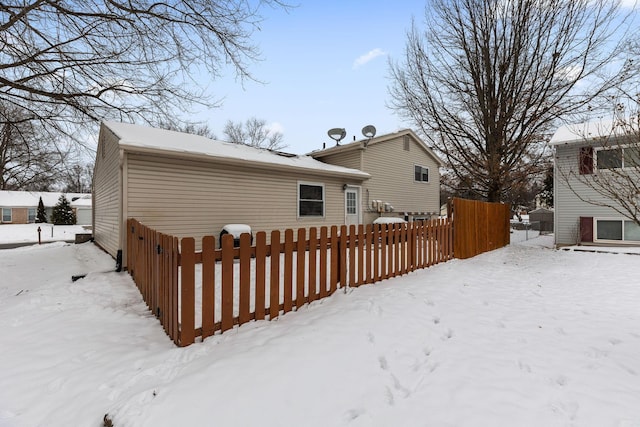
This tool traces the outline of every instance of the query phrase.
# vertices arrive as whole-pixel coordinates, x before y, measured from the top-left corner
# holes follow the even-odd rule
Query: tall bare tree
[[[0,101],[0,190],[25,190],[46,191],[51,189],[56,183],[61,173],[66,155],[55,142],[55,135],[52,135],[40,126],[40,122],[34,120],[32,114],[17,107],[4,105]]]
[[[445,158],[461,185],[488,201],[501,201],[507,192],[542,172],[540,159],[549,154],[544,144],[559,117],[577,113],[594,106],[594,100],[628,77],[628,62],[615,69],[621,46],[616,33],[621,25],[618,2],[610,0],[430,0],[426,10],[426,30],[420,31],[414,22],[409,32],[403,62],[391,64],[393,107],[420,129],[436,150]]]
[[[251,77],[248,64],[260,56],[250,39],[253,31],[259,29],[261,7],[286,7],[278,0],[243,1],[171,0],[160,2],[141,0],[10,0],[0,3],[0,101],[28,112],[39,120],[71,137],[76,136],[76,125],[92,123],[105,118],[156,123],[189,108],[194,103],[215,105],[212,95],[207,92],[206,84],[230,65],[240,78]]]
[[[281,150],[287,146],[283,142],[284,137],[281,132],[272,130],[268,128],[266,120],[253,117],[246,120],[244,123],[240,122],[227,121],[223,130],[223,132],[228,141],[235,143],[248,145],[261,148],[265,148],[271,150]]]

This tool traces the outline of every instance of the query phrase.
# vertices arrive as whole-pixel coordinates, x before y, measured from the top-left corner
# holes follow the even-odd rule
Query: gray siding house
[[[629,134],[612,122],[592,122],[575,125],[563,126],[557,130],[550,142],[554,149],[554,194],[555,216],[554,222],[555,242],[558,246],[581,244],[598,244],[602,245],[623,244],[640,245],[640,227],[616,209],[598,204],[610,204],[615,203],[592,186],[593,180],[619,171],[640,178],[633,158],[640,158],[637,136],[632,140]]]
[[[360,221],[366,224],[371,223],[380,216],[399,217],[410,221],[434,217],[440,214],[440,175],[439,168],[443,166],[443,162],[435,154],[413,131],[406,129],[401,131],[336,146],[310,153],[312,157],[326,163],[360,170],[369,174],[370,178],[359,185],[348,188],[345,193],[354,192],[352,198],[358,201],[356,212],[360,217]]]
[[[93,178],[93,229],[95,242],[115,258],[126,260],[126,219],[133,218],[156,230],[179,237],[195,237],[199,249],[201,237],[208,235],[218,236],[226,224],[248,224],[253,232],[337,225],[344,224],[349,211],[346,204],[346,189],[359,186],[371,177],[368,173],[355,169],[323,163],[308,156],[294,155],[212,140],[201,136],[116,122],[105,122],[101,124]]]

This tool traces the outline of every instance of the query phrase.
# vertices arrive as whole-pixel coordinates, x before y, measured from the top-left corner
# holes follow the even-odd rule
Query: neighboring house
[[[554,229],[556,245],[591,244],[631,244],[638,245],[640,241],[640,227],[632,221],[610,207],[593,205],[585,200],[610,204],[615,202],[596,191],[589,183],[600,175],[615,173],[612,169],[617,169],[625,173],[637,173],[637,168],[628,166],[630,156],[638,156],[637,139],[634,145],[626,145],[629,135],[611,122],[593,122],[576,125],[563,126],[556,131],[550,142],[555,149],[554,158]]]
[[[402,130],[397,132],[363,140],[340,145],[310,153],[315,159],[331,164],[362,170],[372,177],[359,185],[349,186],[345,192],[345,197],[352,206],[353,217],[347,219],[352,222],[370,224],[379,216],[397,216],[409,221],[432,218],[440,215],[440,176],[439,169],[444,164],[427,145],[411,130]]]
[[[126,219],[133,218],[156,230],[178,237],[195,237],[198,250],[202,236],[218,235],[226,224],[248,224],[253,232],[279,229],[327,226],[343,224],[351,206],[346,201],[345,190],[362,184],[371,176],[361,170],[326,164],[307,156],[286,154],[247,146],[216,141],[201,136],[114,122],[105,122],[101,125],[93,177],[93,229],[95,242],[114,257],[126,263]]]
[[[0,223],[5,224],[21,224],[34,223],[36,219],[38,206],[40,197],[42,197],[44,207],[48,219],[50,219],[54,207],[58,202],[60,196],[64,194],[70,202],[72,207],[76,213],[78,225],[91,225],[91,195],[83,193],[38,192],[20,191],[0,191],[0,204],[1,214]],[[77,203],[78,199],[83,201]]]

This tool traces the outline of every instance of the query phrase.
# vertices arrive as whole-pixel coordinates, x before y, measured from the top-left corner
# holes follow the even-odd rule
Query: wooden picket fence
[[[190,345],[199,337],[206,338],[218,331],[223,332],[252,320],[273,319],[313,301],[329,296],[339,289],[370,284],[449,260],[454,256],[452,221],[444,219],[412,223],[311,228],[285,231],[283,242],[280,230],[272,231],[268,245],[265,232],[257,232],[252,247],[249,234],[242,235],[238,247],[234,248],[233,236],[223,235],[221,249],[216,249],[216,238],[208,235],[202,239],[201,251],[195,251],[195,239],[190,237],[179,239],[153,230],[133,219],[128,219],[127,267],[145,301],[160,321],[167,333],[178,346]]]
[[[449,215],[455,222],[454,245],[456,258],[465,259],[508,245],[510,241],[510,222],[511,210],[509,204],[487,202],[454,198],[450,206]]]

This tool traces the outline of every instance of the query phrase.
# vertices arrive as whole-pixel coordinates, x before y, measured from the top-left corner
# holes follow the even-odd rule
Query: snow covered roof
[[[79,203],[85,203],[85,207],[88,199],[88,206],[91,206],[91,194],[83,193],[40,192],[19,191],[0,191],[0,207],[37,207],[41,196],[45,207],[54,207],[58,202],[60,196],[64,194],[71,203],[72,206],[76,206],[72,200],[74,198],[78,198],[78,200],[83,200]]]
[[[631,133],[631,129],[637,129],[637,124],[632,121],[630,125],[620,120],[602,120],[575,124],[564,125],[557,129],[550,141],[550,145],[557,145],[577,143],[583,143],[593,139],[627,135]]]
[[[237,144],[214,140],[201,136],[173,131],[118,122],[106,121],[104,125],[120,138],[119,145],[132,150],[179,153],[231,162],[246,162],[273,167],[280,167],[297,169],[333,175],[342,175],[360,179],[368,179],[370,175],[359,170],[332,165],[316,160],[310,156],[284,153]]]

